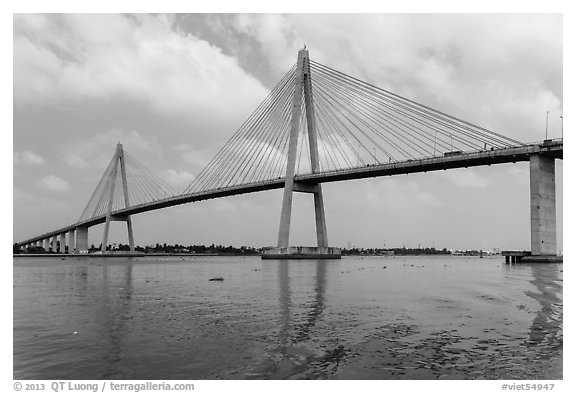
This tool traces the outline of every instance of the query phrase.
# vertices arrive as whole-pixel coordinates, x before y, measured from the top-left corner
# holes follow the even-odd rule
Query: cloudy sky
[[[116,142],[123,142],[124,149],[178,190],[186,187],[296,61],[297,51],[306,43],[312,59],[369,82],[523,142],[544,140],[546,115],[549,110],[549,137],[560,137],[563,100],[561,15],[369,15],[243,14],[143,15],[14,15],[13,241],[18,241],[77,221],[113,154]],[[386,247],[418,247],[530,249],[528,163],[519,163],[450,171],[324,184],[329,243],[334,246]],[[191,204],[133,216],[136,243],[227,244],[260,246],[276,244],[282,192],[278,190]],[[291,241],[295,245],[315,244],[312,197],[296,193]],[[562,161],[557,163],[559,246],[562,250]],[[112,242],[128,242],[124,223],[112,223]],[[101,226],[90,229],[90,243],[101,244]]]

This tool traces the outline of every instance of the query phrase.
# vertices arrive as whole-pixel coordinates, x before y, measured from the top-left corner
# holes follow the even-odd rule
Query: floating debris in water
[[[224,278],[222,277],[215,277],[217,278],[212,278],[208,280],[210,281],[224,281]]]

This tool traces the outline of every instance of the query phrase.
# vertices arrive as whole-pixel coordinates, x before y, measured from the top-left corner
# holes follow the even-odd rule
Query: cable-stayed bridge
[[[317,238],[319,250],[329,249],[321,183],[523,161],[530,161],[531,227],[533,255],[556,255],[556,223],[554,159],[563,159],[563,139],[547,140],[537,143],[524,143],[444,113],[357,79],[310,59],[307,50],[300,50],[297,62],[208,164],[181,193],[177,193],[160,178],[117,145],[116,152],[77,222],[17,243],[21,247],[39,246],[61,252],[86,252],[88,248],[88,228],[104,223],[102,250],[106,250],[109,224],[113,221],[126,221],[130,247],[134,249],[131,215],[191,202],[274,189],[284,188],[278,242],[278,250],[288,248],[293,191],[310,193],[314,196]]]

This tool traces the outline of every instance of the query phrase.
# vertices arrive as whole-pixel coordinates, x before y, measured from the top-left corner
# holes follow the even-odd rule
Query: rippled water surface
[[[14,379],[466,379],[562,379],[562,264],[503,264],[503,258],[442,257],[346,257],[339,261],[263,261],[256,257],[187,257],[106,259],[14,258]],[[209,281],[220,276],[224,281]]]

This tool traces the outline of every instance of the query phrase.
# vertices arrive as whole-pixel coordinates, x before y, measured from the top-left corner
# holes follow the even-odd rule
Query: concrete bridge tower
[[[530,156],[530,206],[531,228],[531,251],[533,256],[557,256],[556,224],[556,192],[555,169],[555,158],[542,154],[535,154]]]
[[[298,52],[297,68],[296,70],[297,76],[294,83],[294,92],[292,106],[291,123],[285,181],[277,247],[262,255],[264,259],[305,258],[340,258],[340,250],[328,247],[328,242],[322,188],[320,183],[312,184],[301,184],[294,181],[297,151],[300,128],[302,94],[304,97],[311,169],[312,174],[320,172],[320,168],[318,152],[318,139],[316,127],[308,49],[303,49]],[[313,193],[314,201],[317,242],[317,247],[289,247],[293,192]]]

